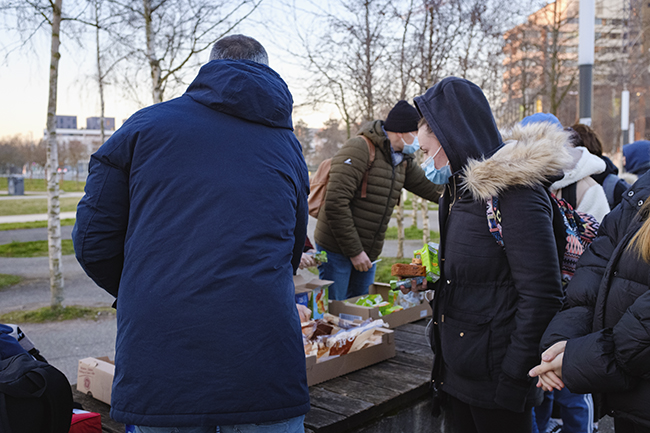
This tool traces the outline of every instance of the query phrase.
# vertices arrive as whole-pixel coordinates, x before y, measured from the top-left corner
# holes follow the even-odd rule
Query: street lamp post
[[[579,7],[579,57],[578,61],[579,65],[579,110],[580,122],[591,127],[592,115],[593,74],[595,35],[595,0],[581,0]]]

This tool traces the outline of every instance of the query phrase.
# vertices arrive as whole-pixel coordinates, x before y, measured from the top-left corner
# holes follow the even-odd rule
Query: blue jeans
[[[562,433],[576,433],[593,432],[593,428],[594,408],[591,394],[572,394],[566,387],[559,391],[555,390],[544,393],[544,400],[540,406],[534,408],[534,412],[533,433],[545,433],[550,420],[553,406],[554,399],[560,407],[562,423]]]
[[[329,288],[329,299],[338,300],[345,300],[353,297],[367,294],[370,285],[374,283],[376,264],[366,272],[357,271],[354,267],[349,257],[331,252],[324,249],[318,245],[315,246],[318,251],[326,251],[328,262],[319,264],[319,279],[335,281]]]
[[[136,433],[304,433],[304,415],[286,420],[264,423],[206,427],[158,427],[136,426]]]

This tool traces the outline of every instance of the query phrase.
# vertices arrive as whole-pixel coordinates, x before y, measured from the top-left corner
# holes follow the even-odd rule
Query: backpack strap
[[[499,201],[497,196],[492,196],[487,200],[486,207],[486,213],[488,225],[489,230],[495,239],[497,243],[501,248],[505,249],[504,241],[502,234],[501,217],[501,213],[499,207]]]
[[[577,183],[573,183],[563,188],[562,189],[562,197],[566,202],[570,204],[574,210],[577,206]]]
[[[366,193],[368,180],[368,176],[369,170],[375,159],[376,149],[374,144],[364,135],[360,135],[366,142],[369,152],[369,158],[367,167],[363,177],[361,189],[361,198],[366,198],[367,194]]]
[[[612,210],[616,205],[616,193],[615,193],[617,185],[622,181],[626,186],[626,183],[615,174],[611,173],[605,177],[603,181],[602,186],[604,190],[609,204]],[[628,186],[624,188],[627,189]]]

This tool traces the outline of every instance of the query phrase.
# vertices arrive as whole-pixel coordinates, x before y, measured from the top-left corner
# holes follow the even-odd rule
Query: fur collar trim
[[[542,184],[551,176],[562,175],[563,168],[568,166],[572,160],[568,150],[569,142],[569,134],[556,126],[547,122],[542,122],[522,126],[518,124],[509,131],[502,134],[505,143],[497,152],[487,159],[477,160],[470,159],[463,170],[462,175],[462,187],[470,191],[474,199],[486,200],[492,196],[497,195],[508,188],[517,186],[532,187]]]

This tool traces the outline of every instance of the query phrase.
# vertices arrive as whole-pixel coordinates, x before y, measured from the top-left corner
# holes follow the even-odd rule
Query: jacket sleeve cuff
[[[504,373],[502,373],[496,390],[495,401],[497,404],[513,412],[522,413],[525,409],[528,395],[530,392],[533,385],[532,379],[528,380],[518,380],[511,377]]]
[[[598,332],[567,341],[562,366],[562,380],[572,393],[603,393],[623,391],[631,387],[630,378],[623,371],[617,363],[615,357],[615,349],[611,327]]]

